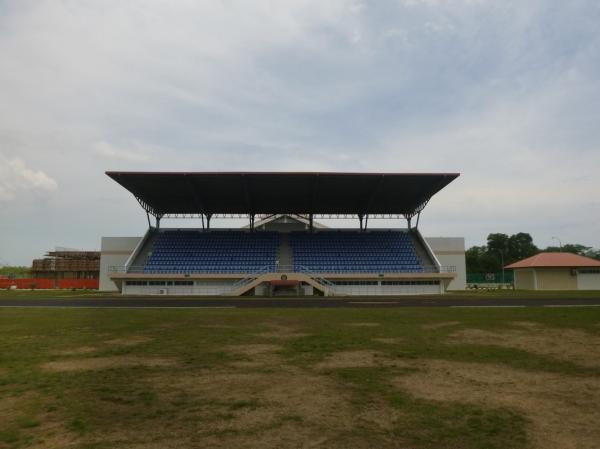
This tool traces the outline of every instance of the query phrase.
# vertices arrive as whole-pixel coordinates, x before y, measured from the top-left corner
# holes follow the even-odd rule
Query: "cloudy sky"
[[[100,235],[140,235],[146,229],[146,216],[131,195],[103,174],[105,170],[287,170],[425,172],[459,172],[463,175],[433,199],[422,217],[421,230],[426,235],[466,236],[467,245],[482,244],[488,232],[530,232],[540,247],[555,243],[552,236],[600,248],[600,3],[596,0],[238,0],[175,1],[153,0],[0,0],[0,263],[25,264],[55,246],[98,249]]]

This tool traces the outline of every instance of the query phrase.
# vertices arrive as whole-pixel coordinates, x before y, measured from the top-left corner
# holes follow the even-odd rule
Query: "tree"
[[[465,253],[467,272],[472,273],[482,273],[484,272],[481,266],[481,257],[485,254],[486,250],[486,246],[474,246],[469,248]]]
[[[581,255],[585,255],[587,251],[591,250],[593,248],[578,244],[566,244],[561,247],[550,246],[543,250],[545,252],[563,252],[576,254]]]
[[[533,242],[533,239],[529,233],[521,232],[510,236],[502,233],[492,233],[487,236],[487,245],[481,246],[474,246],[468,249],[465,254],[466,258],[467,273],[490,273],[502,271],[502,257],[504,260],[504,264],[507,265],[534,255],[540,252],[564,252],[576,254],[600,260],[600,250],[579,244],[572,244],[568,243],[560,247],[550,246],[541,251]]]
[[[502,271],[502,259],[500,255],[495,253],[487,252],[483,254],[480,260],[481,273],[496,273]]]
[[[505,262],[508,264],[527,258],[539,253],[540,251],[535,245],[531,236],[529,233],[520,232],[509,237],[508,242],[508,257],[505,258]]]
[[[586,250],[584,254],[583,255],[587,257],[593,258],[599,260],[600,260],[600,249],[599,249],[589,248],[591,249]]]
[[[492,273],[501,271],[503,264],[507,265],[521,259],[537,254],[540,250],[533,244],[533,240],[530,234],[521,232],[510,236],[502,233],[493,233],[488,235],[487,240],[487,245],[483,246],[475,246],[467,250],[465,254],[466,258],[467,272],[472,273]]]
[[[501,271],[502,267],[500,255],[493,252],[489,252],[487,246],[475,246],[468,249],[465,253],[466,265],[468,273],[493,273]]]
[[[31,274],[31,267],[21,266],[2,266],[0,269],[0,275],[4,276],[27,277]]]
[[[564,252],[576,254],[587,257],[595,259],[600,260],[600,249],[596,249],[591,247],[579,244],[571,244],[569,243],[562,246],[563,247],[550,246],[543,250],[545,252]]]
[[[503,253],[506,258],[508,253],[510,237],[508,235],[501,233],[494,233],[488,235],[487,240],[487,247],[488,253]]]

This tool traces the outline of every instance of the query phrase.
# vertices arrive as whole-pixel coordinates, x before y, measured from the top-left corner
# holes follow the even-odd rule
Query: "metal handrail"
[[[109,266],[108,271],[112,273],[157,274],[252,274],[257,270],[249,269],[247,265],[231,265],[225,270],[213,269],[209,270],[193,269],[189,269],[173,266],[154,266],[150,267],[142,266],[133,266],[118,265],[114,266]],[[274,269],[267,266],[267,270],[271,273]]]
[[[238,274],[251,275],[258,271],[265,273],[305,272],[316,276],[325,272],[315,270],[308,267],[297,265],[282,265],[274,264],[272,265],[267,265],[258,270],[249,270],[248,266],[238,265],[229,266],[226,270],[213,269],[209,270],[189,269],[181,268],[170,266],[155,266],[151,267],[141,266],[127,266],[123,265],[109,266],[108,271],[112,273],[166,274]],[[420,270],[412,272],[402,272],[405,273],[456,273],[456,266],[432,266],[421,266]],[[341,271],[331,272],[334,273],[350,273]],[[382,272],[372,272],[376,274]]]
[[[332,282],[322,277],[311,271],[307,268],[303,266],[299,266],[299,271],[304,274],[305,274],[318,283],[322,284],[328,287],[330,290],[335,291],[335,284]]]
[[[266,266],[262,268],[253,273],[248,276],[237,281],[232,284],[232,288],[231,290],[232,292],[250,283],[263,274],[269,273],[270,271],[268,266]]]

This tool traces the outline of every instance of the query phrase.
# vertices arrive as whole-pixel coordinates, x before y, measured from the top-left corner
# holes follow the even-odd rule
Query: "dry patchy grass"
[[[534,448],[597,449],[600,443],[600,407],[600,379],[596,377],[577,377],[512,369],[504,366],[476,363],[464,363],[441,360],[424,360],[413,362],[418,371],[412,374],[396,377],[393,383],[411,394],[425,399],[445,402],[450,401],[469,403],[485,406],[500,406],[516,409],[524,413],[531,422],[531,432]]]
[[[173,358],[143,357],[139,356],[113,356],[111,357],[101,357],[61,360],[53,361],[42,364],[42,369],[47,371],[56,372],[87,371],[85,370],[99,370],[140,366],[147,367],[166,367],[175,365],[178,361]]]
[[[261,338],[269,339],[280,340],[289,340],[309,336],[310,334],[303,332],[299,332],[297,327],[290,326],[277,323],[261,323],[271,330],[261,332],[254,335]]]
[[[600,436],[594,425],[599,420],[600,376],[594,376],[598,325],[580,310],[546,310],[544,314],[562,325],[570,318],[572,327],[563,329],[533,322],[530,310],[395,310],[240,311],[46,311],[31,319],[31,311],[7,311],[0,322],[12,315],[19,326],[0,328],[0,417],[0,423],[0,448],[167,448],[294,448],[497,449],[540,448],[593,449]],[[514,363],[514,357],[535,359],[535,363],[525,366]],[[566,359],[573,363],[556,367],[548,364]],[[578,328],[575,316],[588,321]],[[526,427],[530,443],[515,435],[524,435]]]
[[[153,338],[147,336],[137,335],[133,335],[128,337],[120,338],[116,338],[105,341],[106,344],[120,346],[136,346],[142,344],[147,343],[153,340]]]
[[[65,424],[65,419],[57,411],[49,409],[46,399],[38,393],[29,392],[21,395],[5,396],[0,399],[0,431],[4,428],[17,427],[26,435],[27,447],[32,449],[75,448],[79,440],[78,435],[67,428]],[[11,447],[6,441],[0,441],[0,448]],[[7,439],[16,438],[8,432],[3,432]]]
[[[380,326],[380,323],[374,322],[355,322],[351,323],[346,323],[347,326],[360,327],[375,327]]]
[[[426,330],[434,330],[448,327],[455,326],[461,324],[459,321],[443,321],[445,322],[441,322],[426,324],[422,325],[422,328]]]
[[[519,349],[528,352],[591,367],[600,367],[600,337],[579,329],[551,328],[545,327],[535,323],[527,323],[517,322],[518,329],[506,329],[494,331],[478,329],[464,329],[450,334],[448,343],[462,343],[497,346]]]
[[[377,338],[372,338],[371,340],[376,342],[388,344],[398,344],[406,342],[407,341],[403,338],[397,337],[375,337]]]
[[[224,349],[232,354],[248,356],[253,356],[271,353],[281,350],[281,346],[273,344],[242,344],[240,345],[233,345],[225,347]]]
[[[333,448],[372,448],[371,432],[356,435],[352,430],[359,422],[380,432],[388,428],[396,413],[385,403],[359,411],[353,406],[351,394],[331,378],[289,365],[280,365],[277,370],[266,372],[248,372],[244,370],[208,370],[193,376],[174,378],[155,377],[156,386],[166,398],[178,391],[184,392],[190,400],[197,400],[211,406],[197,409],[197,418],[202,424],[202,447],[225,447],[248,448],[281,447],[302,448],[306,447]],[[390,440],[378,440],[378,447],[399,447]]]
[[[52,354],[60,356],[70,356],[85,355],[93,353],[99,350],[97,347],[89,346],[81,346],[72,348],[53,351]]]
[[[314,365],[314,368],[319,369],[330,369],[353,368],[362,368],[382,366],[394,366],[400,362],[395,362],[387,357],[382,353],[370,350],[358,350],[356,351],[345,351],[332,353],[324,360]]]

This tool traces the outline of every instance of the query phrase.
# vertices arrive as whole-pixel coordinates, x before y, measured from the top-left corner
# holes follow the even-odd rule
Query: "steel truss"
[[[205,216],[205,214],[199,213],[169,213],[163,215],[164,218],[175,219],[200,219]],[[359,216],[356,214],[312,214],[314,219],[354,219]],[[406,218],[406,215],[402,214],[368,214],[370,219],[399,219]],[[251,214],[243,214],[213,214],[212,217],[222,219],[248,219]],[[256,219],[260,220],[272,217],[281,213],[275,214],[255,214]],[[292,216],[297,216],[309,220],[311,215],[311,214],[289,213]]]
[[[148,204],[142,198],[135,196],[138,202],[146,212],[149,226],[152,227],[150,217],[151,214],[155,218],[156,224],[156,228],[159,228],[161,219],[165,218],[170,219],[198,219],[202,220],[202,229],[210,229],[210,223],[212,218],[226,219],[248,219],[250,229],[254,230],[255,223],[256,219],[261,220],[272,217],[281,213],[268,214],[240,213],[218,213],[214,214],[210,213],[165,213],[158,211]],[[309,221],[310,228],[312,231],[314,219],[354,219],[358,218],[361,230],[367,230],[369,219],[405,219],[410,230],[412,226],[412,219],[416,216],[417,218],[415,227],[418,228],[421,213],[429,202],[430,197],[413,210],[409,212],[401,214],[387,214],[373,213],[351,214],[321,214],[299,213],[289,213],[289,215],[299,217]]]

